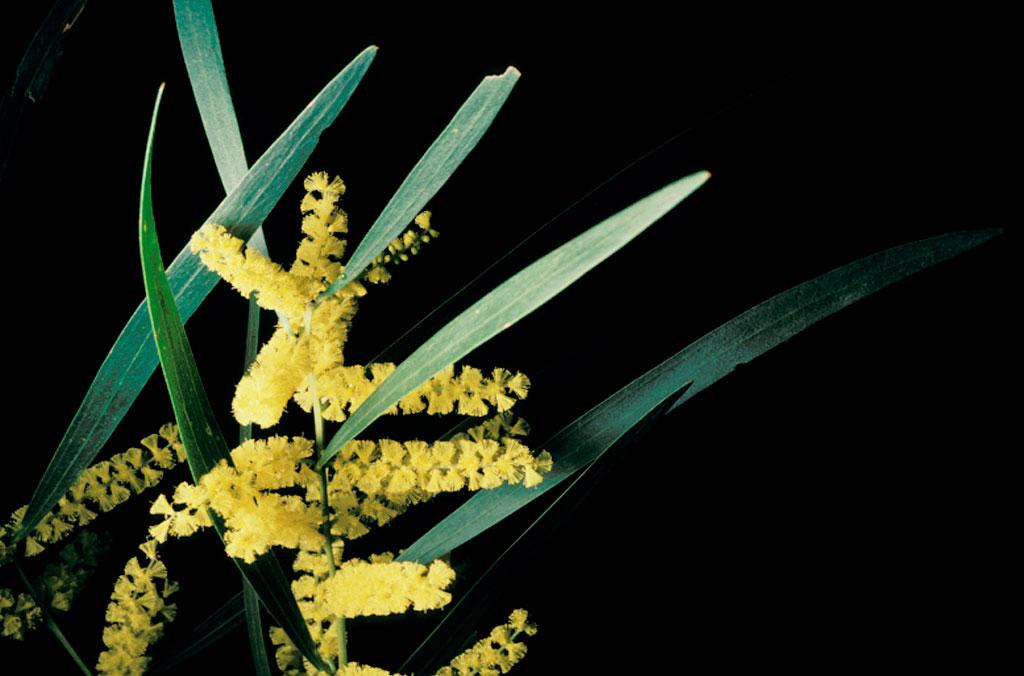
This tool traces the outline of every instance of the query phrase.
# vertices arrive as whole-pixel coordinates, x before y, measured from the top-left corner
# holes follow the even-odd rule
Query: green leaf
[[[645,415],[672,396],[686,383],[692,383],[667,409],[667,413],[727,375],[739,365],[750,361],[824,318],[873,293],[908,276],[967,251],[1000,234],[998,230],[951,233],[885,250],[837,269],[788,290],[760,304],[715,329],[612,395],[541,445],[555,456],[553,469],[539,486],[531,489],[508,485],[477,493],[410,546],[397,560],[429,562],[461,545],[554,488],[586,464],[593,462]]]
[[[247,629],[250,645],[250,649],[255,669],[255,673],[259,676],[271,676],[268,655],[263,636],[259,597],[248,581],[243,581],[243,591]]]
[[[248,168],[238,124],[229,90],[217,28],[210,0],[174,0],[173,4],[179,39],[193,92],[222,183],[227,194],[241,182]]]
[[[346,263],[342,275],[331,283],[321,295],[321,299],[330,297],[351,281],[357,279],[367,267],[413,220],[431,198],[437,193],[480,140],[507,99],[520,74],[517,69],[510,67],[502,75],[485,77],[411,171],[390,200]]]
[[[152,148],[156,122],[156,116],[163,90],[161,85],[151,124],[144,163],[139,226],[140,253],[148,308],[158,355],[193,479],[197,481],[222,461],[232,462],[230,453],[204,389],[169,282],[162,265],[152,208],[151,189]],[[304,656],[317,665],[326,667],[318,655],[283,571],[276,558],[270,553],[259,557],[252,565],[233,558],[243,575],[271,614]],[[219,519],[214,518],[215,527],[223,540],[225,530]]]
[[[709,177],[708,172],[698,172],[670,184],[619,212],[541,258],[504,282],[445,326],[409,356],[353,413],[333,437],[317,467],[322,467],[346,444],[368,427],[377,417],[422,383],[543,304],[639,234],[701,186]]]
[[[158,362],[144,303],[139,305],[101,366],[33,495],[17,538],[24,537],[52,507],[96,456],[136,398]],[[371,47],[361,53],[324,88],[246,174],[242,181],[221,203],[206,221],[224,224],[235,235],[245,239],[251,236],[295,177],[314,148],[321,133],[333,122],[372,62],[377,48]],[[186,245],[170,265],[168,278],[182,318],[187,321],[220,278],[207,270]]]

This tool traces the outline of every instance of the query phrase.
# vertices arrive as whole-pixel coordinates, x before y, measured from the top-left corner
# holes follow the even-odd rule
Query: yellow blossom
[[[232,407],[236,420],[242,425],[255,423],[265,428],[277,424],[292,394],[305,378],[309,368],[309,344],[307,338],[294,336],[282,327],[278,327],[269,341],[262,347],[248,372],[237,385]]]
[[[165,423],[156,434],[147,436],[141,443],[143,448],[133,447],[85,469],[51,511],[42,518],[39,523],[25,539],[25,554],[30,557],[40,554],[47,546],[61,541],[78,527],[87,525],[103,512],[107,512],[161,481],[166,471],[185,460],[184,449],[178,437],[177,425]],[[25,511],[24,506],[11,515],[6,526],[0,528],[0,563],[9,555],[9,547],[4,541],[5,536],[15,532]]]
[[[417,414],[425,411],[433,416],[458,412],[465,415],[484,416],[493,408],[500,412],[509,410],[518,399],[526,398],[529,380],[522,374],[511,375],[506,369],[494,368],[491,378],[486,378],[479,369],[471,366],[463,366],[459,375],[455,377],[455,366],[449,366],[418,388],[401,399],[396,407],[389,409],[388,413]],[[326,420],[342,421],[364,401],[396,367],[390,363],[375,363],[368,367],[355,365],[330,368],[316,374],[317,390],[324,406],[323,415]],[[311,410],[311,401],[307,391],[300,391],[295,399],[305,411]]]
[[[439,560],[431,563],[429,567],[414,562],[388,562],[372,563],[353,558],[342,564],[335,574],[320,584],[319,599],[329,611],[337,616],[352,617],[367,615],[385,615],[403,612],[410,607],[416,610],[428,610],[442,607],[450,601],[451,595],[444,590],[454,579],[454,571],[444,562]]]
[[[151,513],[163,516],[163,521],[150,528],[151,537],[163,542],[169,535],[184,536],[211,524],[207,510],[212,509],[224,518],[226,553],[249,562],[273,546],[314,549],[321,545],[319,509],[305,502],[300,496],[275,493],[276,489],[303,487],[315,480],[316,476],[303,461],[312,455],[312,442],[303,438],[272,437],[265,440],[248,440],[232,451],[233,466],[224,461],[202,476],[198,486],[187,483],[180,484],[175,491],[173,505],[162,495],[152,504]]]
[[[315,283],[306,278],[289,273],[254,249],[246,248],[243,254],[244,241],[230,234],[223,225],[206,223],[191,237],[191,249],[207,267],[221,276],[246,298],[256,291],[258,304],[265,309],[278,312],[296,325],[300,323],[306,304],[316,292]]]
[[[116,582],[106,613],[107,625],[103,632],[103,640],[107,649],[100,653],[96,668],[99,673],[132,676],[144,673],[150,660],[145,654],[147,648],[162,635],[165,622],[174,620],[176,609],[174,605],[166,603],[166,599],[175,592],[177,587],[167,581],[167,569],[157,557],[155,544],[140,546],[147,560],[145,566],[135,557],[129,559],[122,574]]]
[[[329,181],[326,172],[316,172],[305,180],[304,186],[307,192],[299,206],[303,214],[302,231],[305,235],[298,248],[291,272],[318,282],[331,281],[342,273],[340,260],[345,248],[345,241],[333,235],[348,232],[347,215],[335,205],[346,187],[339,177]]]
[[[489,635],[464,652],[454,658],[449,665],[439,670],[436,676],[467,676],[471,674],[505,674],[526,655],[526,645],[516,640],[520,634],[533,635],[537,632],[536,627],[528,623],[526,610],[518,609],[512,612],[508,622],[493,629]]]

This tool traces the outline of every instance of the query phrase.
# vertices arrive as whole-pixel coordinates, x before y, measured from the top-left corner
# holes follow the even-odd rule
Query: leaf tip
[[[515,66],[509,65],[503,73],[494,75],[487,76],[485,79],[501,80],[507,77],[516,80],[521,76],[521,72]]]
[[[711,173],[705,169],[683,177],[666,187],[666,189],[673,193],[678,194],[680,201],[691,194],[703,185],[711,177]]]

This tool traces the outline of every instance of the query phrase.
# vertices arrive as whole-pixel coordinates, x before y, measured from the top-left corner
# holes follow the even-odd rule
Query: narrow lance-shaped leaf
[[[152,148],[158,107],[163,90],[161,86],[151,124],[144,163],[139,226],[139,239],[147,306],[152,326],[153,337],[189,466],[195,482],[222,461],[232,462],[230,453],[202,384],[161,259],[152,208],[151,189]],[[319,667],[327,667],[318,655],[280,564],[272,553],[261,556],[252,565],[233,559],[264,605],[304,656]],[[223,526],[218,518],[213,519],[219,535],[224,536]]]
[[[520,76],[518,69],[510,67],[501,75],[485,77],[410,172],[347,261],[343,273],[321,294],[321,298],[329,298],[351,281],[358,278],[375,257],[385,250],[390,242],[402,232],[426,204],[441,188],[483,136],[504,104]]]
[[[210,0],[174,0],[173,4],[178,35],[190,81],[204,127],[225,192],[230,193],[242,180],[248,168],[238,124],[229,90],[217,28]]]
[[[446,325],[405,360],[354,412],[333,437],[318,465],[322,467],[348,442],[355,438],[381,414],[422,383],[543,304],[639,234],[701,186],[709,177],[708,172],[698,172],[670,184],[612,216],[543,257],[507,280]]]
[[[227,80],[217,27],[210,0],[174,0],[174,8],[179,40],[194,96],[225,193],[230,194],[243,180],[248,170],[243,144]],[[269,257],[261,225],[249,238],[248,246]]]
[[[776,295],[715,329],[612,395],[541,445],[555,456],[553,469],[536,488],[508,485],[477,493],[405,550],[398,560],[429,562],[464,543],[559,485],[584,465],[594,461],[650,411],[676,394],[681,386],[692,383],[668,408],[667,412],[728,375],[737,366],[750,361],[826,317],[906,277],[969,250],[999,234],[998,229],[952,233],[892,248],[851,263]]]
[[[17,538],[24,537],[52,507],[96,456],[136,398],[158,363],[144,304],[139,305],[101,366],[37,488],[28,507]],[[367,70],[376,53],[372,46],[360,54],[328,84],[252,167],[235,190],[223,200],[207,221],[224,224],[234,235],[248,239],[271,210],[311,153],[320,135],[334,120]],[[205,268],[186,245],[169,267],[168,278],[182,318],[187,321],[220,278]]]

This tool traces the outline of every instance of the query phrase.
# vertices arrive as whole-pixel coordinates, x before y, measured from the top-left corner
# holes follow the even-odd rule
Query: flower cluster
[[[185,460],[184,449],[178,437],[177,425],[166,424],[157,432],[140,441],[142,448],[133,447],[106,460],[98,462],[87,468],[59,501],[52,511],[48,513],[25,539],[25,556],[39,555],[46,546],[60,541],[72,533],[76,526],[85,526],[94,520],[99,513],[107,512],[162,481],[165,472]],[[6,536],[14,535],[27,508],[23,506],[13,513],[6,526],[0,528],[0,564],[13,553],[4,541]]]
[[[528,487],[536,485],[551,467],[551,457],[546,451],[534,456],[524,444],[515,438],[525,433],[526,423],[508,413],[498,415],[448,440],[429,443],[422,441],[356,440],[345,446],[335,460],[337,469],[330,481],[333,534],[352,540],[366,533],[371,525],[384,525],[412,505],[426,501],[438,493],[496,487],[504,483],[521,483]]]
[[[277,326],[236,388],[231,408],[239,424],[277,425],[290,400],[316,417],[317,439],[276,435],[243,443],[195,484],[180,484],[169,499],[160,495],[150,510],[162,518],[149,532],[156,541],[187,535],[211,524],[211,511],[223,520],[227,554],[251,562],[274,546],[297,550],[293,591],[322,657],[334,661],[338,674],[383,674],[388,672],[346,661],[344,622],[348,618],[441,608],[449,602],[454,570],[442,560],[424,564],[394,561],[390,554],[342,561],[346,542],[392,520],[409,507],[442,492],[493,488],[510,482],[534,487],[552,465],[548,453],[534,455],[521,439],[529,428],[509,410],[529,393],[528,377],[505,369],[451,365],[399,401],[388,413],[491,417],[451,438],[434,441],[359,438],[347,444],[321,472],[313,469],[323,449],[321,420],[342,422],[396,369],[393,363],[349,364],[343,353],[359,298],[367,294],[366,285],[389,280],[389,267],[407,261],[438,234],[431,226],[429,211],[420,214],[411,228],[392,242],[359,278],[326,298],[325,291],[342,273],[348,217],[337,205],[346,188],[341,180],[318,172],[305,180],[306,195],[301,204],[303,238],[288,269],[249,247],[222,226],[208,223],[194,235],[190,246],[206,266],[279,318]],[[279,628],[270,629],[279,665],[286,673],[315,673]],[[494,634],[500,659],[488,652],[476,661],[511,666],[523,653],[513,639],[522,628]]]
[[[0,630],[0,636],[22,640],[26,631],[31,631],[37,627],[42,617],[42,611],[29,594],[23,592],[16,595],[8,588],[0,588]]]
[[[198,485],[180,484],[175,491],[172,505],[163,494],[153,504],[150,512],[163,516],[163,520],[149,531],[158,542],[164,542],[169,535],[188,536],[200,528],[212,525],[208,509],[212,509],[224,518],[226,531],[226,553],[249,562],[273,546],[317,550],[324,544],[319,529],[321,514],[319,506],[308,504],[298,495],[283,494],[276,491],[297,486],[310,487],[320,482],[318,476],[303,461],[313,454],[313,443],[307,439],[277,436],[262,440],[248,440],[231,452],[233,465],[224,461],[201,477]]]
[[[525,644],[516,641],[520,634],[532,635],[536,633],[536,627],[527,621],[527,612],[521,608],[512,612],[508,622],[493,629],[489,635],[464,652],[453,659],[450,664],[437,672],[437,676],[464,676],[473,675],[488,676],[506,673],[525,656],[527,649]]]
[[[177,608],[165,600],[177,590],[177,584],[167,579],[167,569],[156,553],[157,543],[151,539],[140,546],[146,561],[144,566],[136,556],[128,561],[122,574],[117,581],[106,612],[107,625],[103,632],[103,641],[108,648],[100,654],[96,667],[101,674],[143,674],[150,660],[145,654],[149,646],[159,638],[164,628],[163,620],[173,621]]]
[[[25,539],[24,556],[35,557],[44,552],[47,546],[60,542],[80,528],[90,524],[101,513],[107,512],[162,481],[166,472],[185,460],[185,456],[176,425],[166,423],[158,432],[140,440],[141,448],[135,447],[89,466]],[[47,564],[40,575],[31,581],[33,594],[0,588],[0,635],[19,640],[40,624],[44,608],[66,612],[97,567],[105,546],[95,534],[81,529],[74,538],[60,549],[57,560]],[[0,565],[7,563],[14,557],[13,535],[18,531],[27,508],[23,506],[13,512],[0,530]]]

